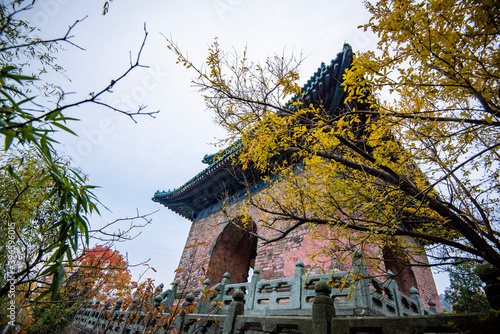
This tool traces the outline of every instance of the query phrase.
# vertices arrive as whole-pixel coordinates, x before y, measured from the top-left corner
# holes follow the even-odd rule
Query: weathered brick
[[[335,263],[332,263],[332,256],[327,255],[320,255],[311,260],[311,255],[324,248],[322,241],[315,238],[311,235],[308,227],[302,225],[287,238],[271,244],[267,244],[248,235],[230,223],[222,212],[218,211],[193,222],[179,266],[182,270],[176,274],[176,280],[183,282],[187,281],[186,290],[199,289],[204,278],[210,278],[212,285],[219,282],[226,271],[231,274],[230,282],[235,283],[247,281],[247,275],[250,265],[261,270],[261,279],[266,280],[293,276],[296,262],[300,259],[311,272],[325,270],[348,270],[352,267],[349,261],[340,268],[334,268]],[[396,280],[401,291],[410,297],[409,289],[413,286],[418,289],[424,306],[428,308],[428,301],[432,299],[436,302],[439,310],[441,309],[437,292],[431,270],[427,267],[408,267],[401,270],[389,261],[396,255],[388,251],[382,252],[374,246],[366,246],[364,250],[374,254],[383,254],[387,257],[386,266],[382,265],[381,271],[389,269],[395,273],[401,271]],[[258,226],[253,226],[258,233],[268,238],[275,236],[277,232]],[[416,254],[408,264],[416,262],[428,263],[425,255]],[[252,210],[248,212],[255,223],[261,218],[261,213],[256,210]],[[238,203],[234,203],[230,209],[236,210]],[[381,272],[368,271],[373,274],[381,274]]]

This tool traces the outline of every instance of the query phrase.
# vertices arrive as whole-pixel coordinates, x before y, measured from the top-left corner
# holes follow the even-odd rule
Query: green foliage
[[[59,87],[42,80],[44,73],[63,70],[56,63],[55,55],[64,44],[80,48],[70,41],[72,30],[79,21],[75,21],[61,37],[47,40],[37,37],[38,29],[24,19],[28,15],[21,15],[34,8],[35,2],[20,0],[0,3],[0,140],[3,144],[0,162],[2,188],[5,192],[0,210],[1,224],[0,229],[4,232],[11,228],[15,230],[15,251],[19,259],[12,273],[19,290],[22,286],[32,293],[32,282],[50,282],[51,287],[38,296],[42,298],[49,293],[54,299],[65,277],[65,263],[70,266],[81,244],[85,245],[89,242],[88,215],[98,212],[98,201],[93,192],[95,187],[87,184],[85,175],[70,166],[67,160],[60,157],[54,148],[56,131],[75,135],[69,124],[77,118],[65,116],[67,109],[87,103],[99,105],[128,116],[132,119],[139,114],[151,115],[153,113],[142,113],[143,106],[136,112],[114,108],[99,99],[110,92],[110,88],[136,67],[142,67],[139,60],[147,35],[147,31],[135,63],[109,85],[86,98],[73,103],[63,104],[65,92]],[[3,276],[0,288],[0,299],[7,295],[10,287]],[[2,242],[0,250],[1,266],[6,265],[6,244]],[[2,234],[1,238],[4,242],[8,234]]]
[[[2,153],[0,161],[0,224],[2,244],[0,254],[0,261],[2,268],[6,268],[9,260],[7,250],[18,255],[14,273],[25,273],[17,279],[18,286],[48,276],[52,276],[52,287],[51,292],[54,297],[64,273],[63,262],[71,260],[79,245],[79,239],[83,238],[85,242],[88,237],[88,223],[86,215],[92,211],[97,212],[95,196],[91,192],[93,187],[85,184],[85,177],[78,171],[72,168],[67,161],[51,154],[51,161],[35,147],[31,146],[32,150],[17,151],[12,149],[7,153]],[[8,244],[7,241],[12,232],[15,232],[14,244]],[[2,287],[8,287],[4,274],[0,280]]]
[[[445,291],[445,300],[451,304],[454,313],[459,313],[482,312],[491,310],[491,309],[483,290],[483,283],[475,273],[475,265],[467,262],[453,266],[450,270],[449,274],[450,280],[450,286]]]
[[[59,38],[52,40],[45,40],[38,37],[35,32],[37,28],[33,26],[25,19],[18,19],[26,12],[33,8],[35,1],[20,0],[2,1],[0,4],[0,30],[1,34],[0,43],[0,64],[9,64],[21,69],[31,70],[38,75],[45,73],[49,70],[62,71],[61,67],[55,63],[55,54],[60,50],[60,46],[57,42],[65,40],[63,38]]]
[[[64,123],[75,119],[66,117],[58,110],[40,115],[35,115],[25,110],[23,105],[33,99],[28,98],[21,92],[23,83],[31,78],[17,74],[14,67],[9,66],[0,70],[0,78],[2,99],[0,99],[0,133],[4,138],[4,151],[8,152],[13,147],[23,146],[30,149],[22,152],[19,163],[12,161],[12,157],[3,156],[1,168],[5,170],[3,182],[11,183],[12,189],[30,189],[28,193],[16,194],[3,208],[9,211],[3,212],[2,216],[10,218],[12,224],[20,221],[5,213],[22,208],[18,201],[30,192],[45,189],[50,190],[39,194],[43,201],[59,213],[57,221],[53,222],[48,226],[58,232],[56,241],[48,248],[42,248],[45,254],[52,254],[47,260],[50,265],[42,275],[53,275],[53,294],[60,285],[60,279],[63,275],[63,259],[71,260],[72,255],[77,251],[79,238],[82,234],[88,242],[88,224],[86,216],[93,212],[98,212],[96,198],[92,192],[93,186],[87,185],[83,176],[69,166],[67,162],[59,158],[52,144],[56,141],[50,136],[58,129],[74,134]],[[32,163],[40,165],[38,169],[34,169],[36,175],[26,176],[31,172],[22,165],[24,158]],[[31,214],[38,214],[42,203],[38,203],[38,210],[27,211]],[[30,184],[23,183],[23,178],[31,180]],[[33,218],[21,222],[33,222]],[[4,225],[6,229],[8,220],[4,220]]]
[[[8,226],[14,226],[18,237],[17,250],[26,261],[16,269],[15,275],[18,286],[39,276],[52,276],[52,288],[50,292],[54,298],[64,273],[63,261],[70,261],[77,250],[80,236],[84,235],[84,240],[88,241],[88,222],[86,216],[93,212],[97,212],[97,200],[92,191],[94,187],[86,184],[86,180],[81,174],[70,167],[67,162],[59,158],[53,146],[55,132],[60,131],[74,134],[67,123],[76,119],[63,115],[64,107],[45,108],[35,103],[34,96],[28,96],[29,92],[39,90],[35,76],[22,75],[20,68],[37,68],[36,61],[40,67],[37,75],[43,74],[48,66],[56,71],[62,69],[55,64],[53,53],[57,52],[59,42],[67,40],[67,35],[59,39],[45,41],[33,36],[34,28],[26,21],[17,19],[18,14],[32,8],[32,4],[25,5],[25,1],[15,1],[0,5],[1,42],[0,47],[0,136],[3,140],[3,152],[1,157],[2,187],[6,191],[2,200],[2,230],[7,230]],[[43,84],[42,90],[49,97],[60,99],[60,91],[49,84]],[[50,242],[37,242],[33,239],[48,239],[40,236],[37,225],[44,226],[51,238]],[[44,272],[32,273],[41,261],[45,262]],[[6,294],[8,286],[3,284],[0,290],[0,298]],[[41,225],[40,219],[46,220],[48,214],[52,217]],[[33,258],[27,256],[35,251]],[[29,170],[28,165],[36,168]],[[3,252],[6,244],[2,244]]]
[[[34,317],[35,322],[29,329],[27,333],[30,334],[35,334],[60,333],[70,322],[72,318],[73,314],[72,308],[68,307],[63,303],[49,303],[39,307],[35,308],[34,313]]]
[[[23,141],[24,146],[32,149],[27,151],[3,153],[1,161],[3,198],[1,210],[3,237],[7,237],[7,229],[13,227],[16,231],[17,238],[16,242],[19,253],[27,262],[27,266],[18,268],[19,272],[26,270],[43,260],[46,264],[44,272],[38,275],[53,277],[52,285],[54,294],[60,285],[60,277],[64,277],[64,270],[62,264],[64,260],[70,261],[78,248],[80,238],[84,236],[84,241],[88,243],[88,221],[86,216],[92,212],[99,212],[96,205],[97,200],[92,191],[94,187],[86,184],[85,177],[78,171],[72,168],[67,161],[58,157],[50,144],[42,140],[38,141],[34,140],[30,145]],[[33,279],[28,276],[26,280]]]

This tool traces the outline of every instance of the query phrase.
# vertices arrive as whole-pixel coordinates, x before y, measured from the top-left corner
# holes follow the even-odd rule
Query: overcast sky
[[[212,144],[225,133],[213,123],[211,112],[207,111],[199,92],[190,85],[194,72],[175,64],[175,55],[167,48],[163,35],[172,37],[196,64],[201,64],[207,55],[207,47],[216,37],[224,49],[241,51],[247,45],[250,59],[257,61],[284,51],[298,53],[302,52],[306,58],[301,69],[301,81],[305,82],[323,62],[327,63],[341,51],[344,42],[349,43],[356,52],[375,48],[376,38],[356,28],[370,18],[361,0],[289,1],[240,0],[178,1],[154,0],[114,0],[106,17],[101,15],[103,0],[45,0],[38,3],[28,15],[29,20],[41,29],[43,35],[49,37],[61,36],[76,19],[88,17],[74,28],[72,41],[82,47],[85,51],[69,46],[58,55],[58,63],[65,68],[67,79],[61,75],[49,78],[60,83],[67,92],[75,92],[69,99],[85,98],[88,93],[102,89],[128,68],[130,57],[135,58],[144,36],[144,23],[149,34],[140,62],[149,69],[138,69],[114,87],[113,93],[102,99],[115,106],[135,108],[139,105],[148,105],[148,111],[161,110],[154,118],[137,118],[137,125],[127,117],[101,108],[83,107],[73,109],[68,113],[82,119],[71,127],[77,130],[79,137],[60,137],[64,145],[60,149],[71,157],[74,165],[80,167],[90,178],[90,183],[101,187],[97,192],[99,199],[110,211],[102,209],[102,217],[91,217],[91,224],[96,227],[116,219],[159,211],[152,216],[152,224],[142,229],[142,234],[135,240],[115,246],[121,253],[127,254],[131,265],[151,258],[149,263],[157,272],[149,271],[145,276],[154,278],[157,283],[171,284],[191,223],[151,200],[155,191],[177,188],[207,166],[200,162],[204,155],[217,150]],[[142,270],[133,269],[135,280]]]

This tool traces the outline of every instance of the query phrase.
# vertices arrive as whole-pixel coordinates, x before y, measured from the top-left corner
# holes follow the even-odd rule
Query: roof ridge
[[[220,190],[217,183],[224,176],[218,175],[218,179],[208,179],[210,174],[219,173],[219,170],[233,153],[243,145],[241,139],[228,146],[217,153],[205,155],[202,161],[209,165],[181,186],[175,189],[166,191],[156,191],[152,200],[160,203],[169,208],[173,211],[191,220],[196,220],[197,212],[204,210],[196,205],[209,205],[204,201],[199,199],[195,202],[195,198],[185,198],[184,195],[197,186],[204,187],[205,191],[213,198],[218,197],[208,191],[210,190]],[[342,101],[345,92],[342,86],[343,79],[342,75],[352,62],[352,49],[349,44],[344,43],[343,48],[331,62],[327,67],[323,61],[317,70],[302,87],[300,93],[295,94],[285,105],[285,108],[291,108],[291,103],[301,100],[306,106],[312,103],[324,103],[327,110],[332,113],[336,111]],[[206,196],[202,190],[198,190],[197,195]],[[196,191],[192,191],[193,197]]]

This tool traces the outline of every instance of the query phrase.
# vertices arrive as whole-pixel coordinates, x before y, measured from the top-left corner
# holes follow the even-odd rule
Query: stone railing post
[[[93,316],[95,319],[95,323],[92,328],[95,328],[95,326],[98,326],[101,315],[102,315],[104,306],[102,307],[101,308],[101,303],[100,301],[96,301],[93,306],[94,310],[94,314]]]
[[[210,299],[211,296],[207,293],[210,289],[210,285],[211,283],[209,279],[206,279],[203,283],[203,287],[198,295],[197,302],[197,307],[198,309],[196,313],[203,314],[208,314],[211,298]]]
[[[480,278],[486,285],[484,289],[488,301],[491,307],[495,310],[500,310],[500,269],[486,262],[476,268],[476,272]]]
[[[419,294],[419,292],[416,288],[412,286],[409,291],[411,295],[411,299],[417,304],[418,313],[422,315],[424,314],[423,309],[423,308]]]
[[[76,313],[75,311],[75,316],[73,317],[73,321],[71,322],[75,322],[79,323],[80,322],[79,318],[80,319],[82,315],[82,311],[85,309],[86,303],[87,302],[83,302],[77,309]]]
[[[304,264],[300,259],[296,262],[295,266],[294,275],[292,283],[292,288],[291,293],[290,300],[292,304],[292,308],[297,309],[301,309],[302,289],[302,279],[305,272],[304,269]]]
[[[189,328],[189,324],[184,322],[187,315],[192,310],[189,310],[193,304],[196,299],[196,298],[193,293],[189,293],[185,298],[185,302],[183,303],[182,308],[179,314],[175,319],[173,325],[172,323],[172,328],[177,328],[179,332],[184,333],[182,332],[186,332]],[[185,311],[188,309],[188,312]]]
[[[389,288],[390,291],[393,295],[394,301],[396,305],[396,315],[401,316],[403,315],[403,310],[401,298],[401,291],[400,293],[396,280],[395,282],[395,277],[394,273],[390,270],[388,270],[386,274],[386,278],[387,278],[386,284]]]
[[[134,328],[138,327],[137,326],[137,322],[133,320],[130,322],[128,322],[128,318],[135,315],[136,313],[140,313],[139,307],[139,303],[140,299],[135,293],[135,297],[133,297],[131,303],[127,309],[126,312],[127,312],[125,324],[121,332],[121,334],[123,334],[127,332],[127,326],[131,325]]]
[[[104,326],[107,331],[107,329],[111,320],[111,304],[107,303],[105,303],[103,308],[100,314],[98,322],[97,322],[100,326],[97,327],[99,328],[102,326]],[[101,323],[101,324],[98,323],[102,322]]]
[[[163,293],[163,292],[159,294],[153,298],[153,305],[157,308],[159,308],[164,298]]]
[[[104,331],[106,333],[111,323],[111,330],[114,330],[115,326],[116,315],[120,310],[123,303],[123,299],[122,301],[121,299],[117,301],[111,312],[111,317],[110,317],[108,322]],[[120,326],[119,322],[117,322],[116,327],[120,328],[118,327]]]
[[[117,333],[122,334],[126,333],[127,331],[128,321],[130,314],[130,312],[126,311],[124,312],[124,316],[119,326]]]
[[[239,289],[235,290],[232,295],[233,300],[229,306],[226,317],[223,327],[223,334],[233,334],[235,327],[236,319],[238,315],[244,315],[244,305],[243,301],[245,296],[243,292]]]
[[[428,303],[429,307],[429,310],[431,314],[437,314],[439,313],[436,307],[437,305],[435,301],[431,299],[431,301],[430,299]]]
[[[173,306],[173,301],[175,300],[178,288],[179,282],[180,281],[174,281],[173,284],[172,288],[171,291],[172,289],[172,294],[170,296],[171,301],[172,299],[172,304]]]
[[[113,312],[119,311],[120,310],[123,303],[123,300],[121,299],[119,299],[116,303],[113,309]]]
[[[220,284],[224,286],[229,284],[230,282],[230,276],[229,272],[227,272],[223,275],[223,279],[222,279]]]
[[[140,298],[138,297],[133,297],[132,301],[127,310],[128,311],[133,311],[137,310],[139,306],[138,305],[138,304],[140,300]]]
[[[155,297],[161,294],[163,290],[164,286],[164,284],[162,283],[156,287],[155,290],[154,294],[153,295],[153,299],[154,301]]]
[[[360,310],[362,314],[366,312],[366,310],[372,309],[372,304],[370,284],[371,277],[368,273],[365,263],[362,258],[362,254],[358,252],[354,254],[352,271],[356,276],[354,298],[356,302],[356,308]]]
[[[323,280],[319,280],[315,285],[315,289],[316,295],[313,302],[312,309],[312,315],[314,334],[331,334],[331,321],[335,314],[335,309],[333,301],[330,295],[332,290],[327,284],[327,282]]]
[[[257,292],[257,284],[260,280],[260,269],[256,268],[253,273],[249,286],[248,297],[247,303],[245,306],[247,310],[253,310],[256,300],[255,300]]]
[[[226,285],[228,285],[230,281],[230,275],[227,271],[223,276],[223,278],[220,283],[215,286],[214,288],[217,292],[217,296],[214,300],[216,304],[220,302],[223,302],[224,298],[225,290]],[[220,314],[218,309],[216,309],[214,313],[215,314]]]
[[[171,307],[172,307],[175,301],[175,297],[176,295],[179,282],[178,281],[174,281],[173,285],[172,283],[172,288],[167,290],[161,303],[163,305],[162,311],[164,311],[168,312],[170,308]]]

